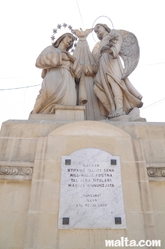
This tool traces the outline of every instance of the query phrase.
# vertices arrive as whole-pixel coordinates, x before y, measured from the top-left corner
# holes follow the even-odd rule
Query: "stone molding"
[[[30,180],[32,179],[33,171],[33,163],[29,162],[25,162],[5,161],[0,161],[0,179],[3,180]]]
[[[31,167],[22,167],[18,166],[20,167],[6,166],[0,166],[0,175],[19,175],[28,176],[32,175],[33,171],[33,168]]]
[[[165,167],[148,167],[147,169],[147,173],[149,177],[165,177]]]

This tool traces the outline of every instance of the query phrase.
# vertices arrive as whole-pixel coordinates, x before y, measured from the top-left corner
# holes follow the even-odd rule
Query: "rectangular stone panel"
[[[120,160],[118,156],[113,156],[106,152],[98,149],[89,148],[87,149],[82,149],[69,156],[62,156],[62,163],[61,186],[60,199],[59,222],[58,228],[63,229],[79,229],[104,228],[121,229],[126,228],[123,199],[120,164]]]

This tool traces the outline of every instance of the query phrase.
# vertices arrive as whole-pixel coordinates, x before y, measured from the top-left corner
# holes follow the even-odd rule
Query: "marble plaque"
[[[120,164],[120,160],[119,156],[113,156],[106,152],[95,148],[86,148],[74,152],[69,156],[63,156],[62,159],[61,184],[60,195],[59,220],[58,225],[59,229],[99,229],[103,228],[116,229],[122,229],[126,228],[123,199]]]

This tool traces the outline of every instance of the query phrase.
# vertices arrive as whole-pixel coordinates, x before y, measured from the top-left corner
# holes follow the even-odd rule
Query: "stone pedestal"
[[[10,120],[3,123],[0,135],[0,239],[0,249],[78,249],[105,249],[105,240],[119,240],[124,236],[131,240],[161,240],[163,249],[165,246],[165,240],[164,236],[165,224],[164,220],[165,214],[165,200],[164,196],[165,184],[165,123],[124,122],[96,121],[66,121],[52,120],[45,116],[40,120],[31,114],[29,121]],[[123,210],[118,207],[116,218],[125,217],[124,225],[120,226],[122,219],[115,219],[117,229],[110,225],[105,224],[105,218],[109,219],[110,213],[106,216],[103,208],[97,207],[98,212],[103,219],[104,226],[98,225],[92,227],[92,224],[78,227],[74,226],[66,228],[59,227],[60,212],[63,210],[60,204],[65,205],[60,196],[62,183],[62,166],[63,158],[72,159],[79,155],[76,162],[77,168],[81,169],[84,162],[90,164],[99,163],[99,170],[110,169],[103,164],[107,162],[104,155],[108,158],[114,159],[120,162],[120,169],[121,183],[113,177],[113,183],[118,184],[123,188],[118,193],[122,193],[123,203],[119,203]],[[88,198],[85,191],[83,195],[77,195],[85,201],[94,199],[97,204],[104,200],[104,204],[108,204],[103,195]],[[79,152],[86,151],[101,151],[100,157],[97,152],[97,160],[92,153],[85,156]],[[119,202],[112,193],[114,206]],[[88,178],[96,179],[96,171]],[[71,197],[72,191],[65,194],[65,198]],[[64,221],[66,227],[68,222],[67,215]],[[98,217],[94,206],[94,217]],[[97,176],[104,181],[107,177]],[[74,199],[73,206],[78,200]],[[83,215],[80,211],[81,219],[83,219]],[[93,192],[88,194],[99,194]],[[78,179],[86,179],[87,177]],[[76,213],[78,209],[74,209]]]
[[[82,121],[84,120],[85,110],[85,106],[68,106],[56,105],[55,110],[55,114],[30,114],[29,116],[29,120],[47,120],[64,121]]]

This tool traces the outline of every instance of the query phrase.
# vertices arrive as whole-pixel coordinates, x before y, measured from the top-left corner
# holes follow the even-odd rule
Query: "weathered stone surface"
[[[97,249],[103,248],[105,239],[118,239],[122,236],[138,241],[142,239],[162,239],[162,246],[165,246],[164,233],[164,223],[163,221],[165,213],[164,193],[165,183],[163,176],[153,177],[147,175],[147,168],[154,167],[159,169],[164,167],[165,163],[165,145],[164,141],[165,133],[165,123],[119,122],[109,122],[87,121],[73,122],[66,124],[66,122],[58,122],[50,120],[39,121],[28,120],[30,121],[8,121],[3,124],[1,132],[0,143],[1,148],[0,157],[1,157],[0,166],[13,170],[16,168],[18,173],[23,167],[28,168],[32,168],[33,172],[28,181],[21,175],[18,180],[18,174],[12,174],[8,175],[4,174],[0,174],[0,237],[0,249],[8,249],[13,247],[16,249],[24,248],[29,249],[43,249],[47,248],[68,249],[86,248]],[[126,229],[119,229],[117,233],[114,229],[91,229],[58,230],[58,223],[60,196],[61,168],[62,157],[71,155],[77,151],[86,148],[95,148],[120,158],[122,187],[123,191],[124,206],[126,221]]]
[[[56,105],[54,108],[55,113],[53,114],[30,114],[29,116],[29,120],[52,120],[65,122],[72,121],[82,121],[84,120],[84,116],[85,108],[84,106],[72,106]]]

